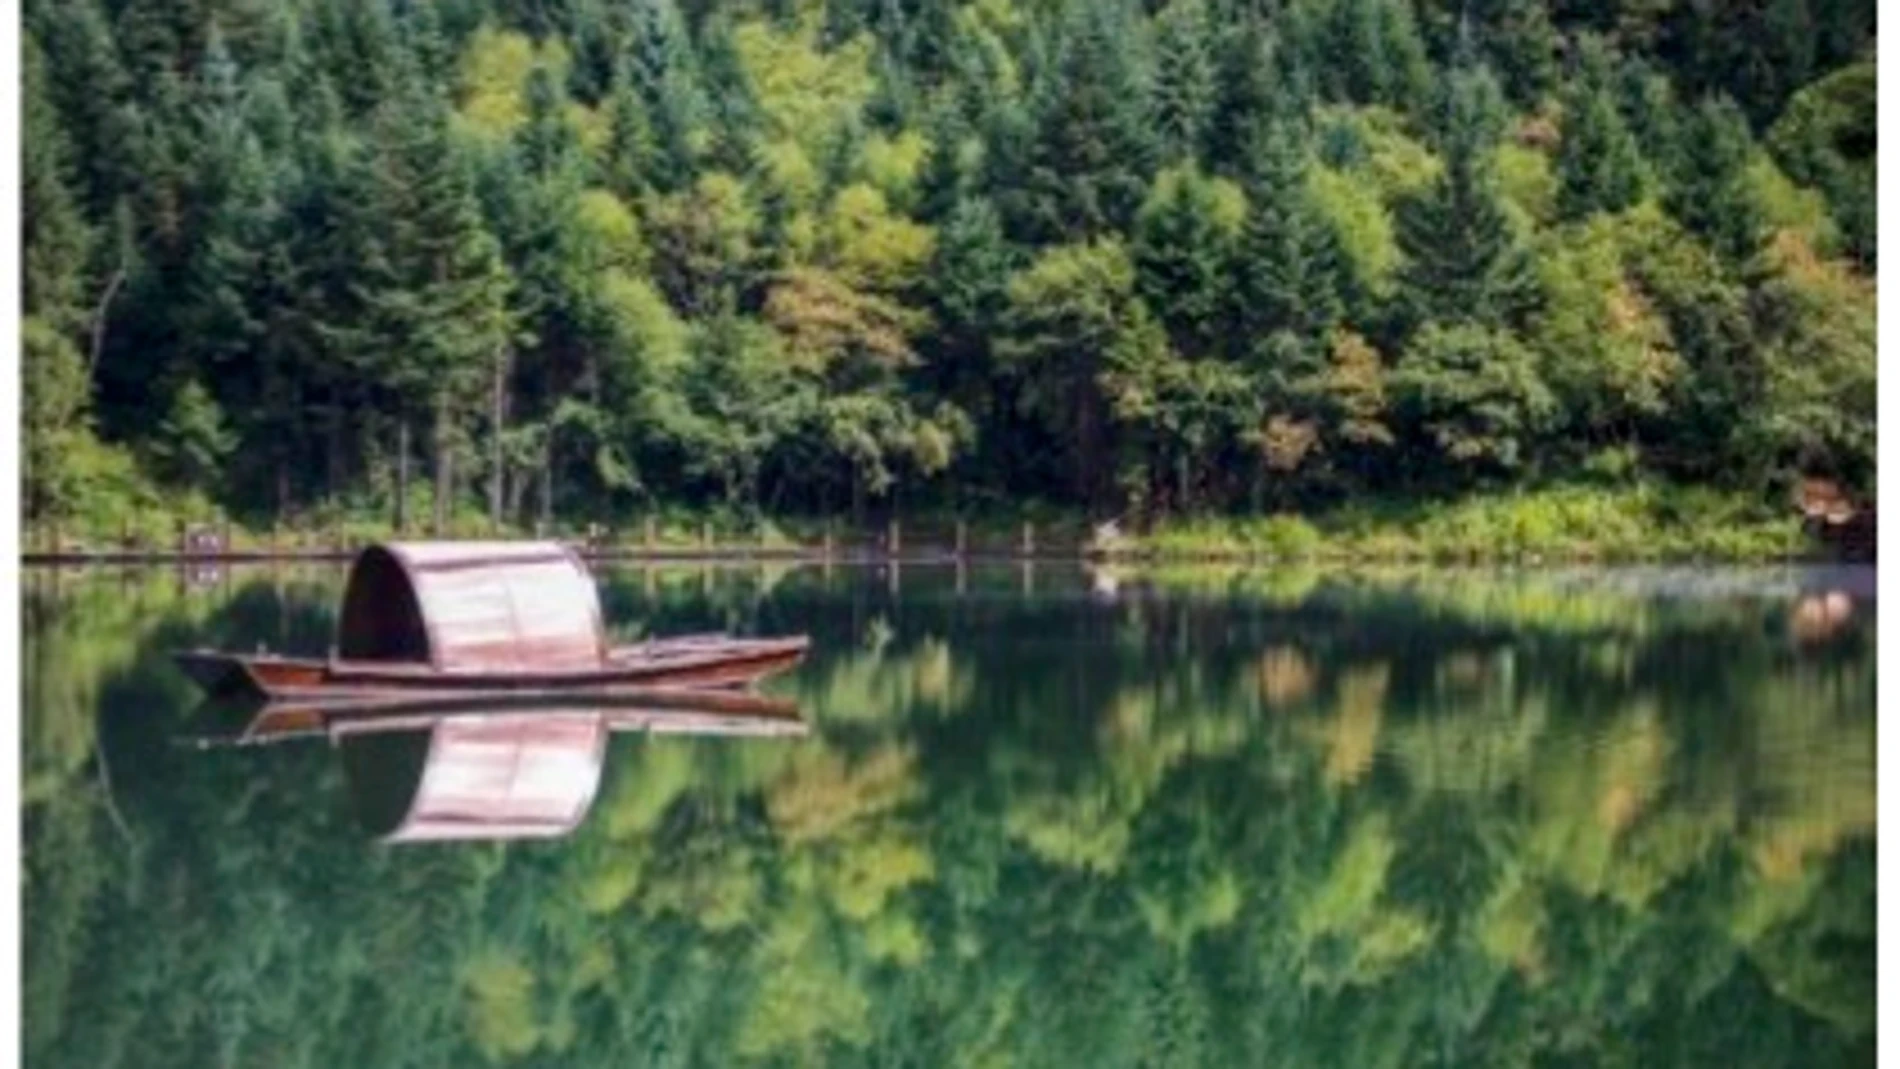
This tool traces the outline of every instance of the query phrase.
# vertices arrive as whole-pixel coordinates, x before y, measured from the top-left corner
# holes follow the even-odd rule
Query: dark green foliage
[[[1156,17],[1159,26],[1155,62],[1153,114],[1163,160],[1171,163],[1193,158],[1201,148],[1211,128],[1217,90],[1212,36],[1201,0],[1174,0]]]
[[[1070,3],[1061,25],[1054,61],[1040,81],[1027,171],[1019,177],[1028,196],[1026,228],[1050,241],[1083,238],[1126,228],[1141,202],[1155,159],[1154,133],[1139,65],[1147,58],[1129,48],[1135,25],[1125,3]]]
[[[1504,208],[1495,173],[1495,88],[1484,72],[1458,71],[1450,76],[1441,111],[1439,132],[1444,148],[1444,169],[1426,190],[1400,203],[1396,238],[1407,259],[1400,282],[1403,313],[1411,324],[1469,322],[1490,326],[1516,324],[1536,300],[1528,250]]]
[[[1744,172],[1755,146],[1740,108],[1725,98],[1706,98],[1696,107],[1682,130],[1677,169],[1666,203],[1678,218],[1720,255],[1738,263],[1755,254],[1765,231],[1758,210],[1747,189]]]
[[[1570,93],[1565,98],[1561,148],[1558,160],[1558,210],[1564,218],[1575,220],[1596,212],[1617,212],[1629,207],[1641,197],[1644,187],[1643,161],[1635,139],[1622,117],[1614,93],[1611,61],[1600,42],[1590,38],[1583,43]]]
[[[1528,348],[1563,410],[1509,434],[1521,470],[1563,468],[1614,443],[1622,471],[1725,480],[1779,501],[1779,482],[1816,467],[1872,483],[1871,351],[1876,200],[1871,0],[1613,6],[1519,0],[1250,0],[763,3],[437,0],[30,0],[23,11],[24,366],[30,519],[118,516],[167,486],[187,510],[220,509],[254,524],[391,510],[398,481],[425,460],[443,521],[624,520],[630,511],[724,503],[793,513],[1037,500],[1159,517],[1177,510],[1319,505],[1324,494],[1406,495],[1441,485],[1449,457],[1402,464],[1387,375],[1423,333],[1477,328],[1506,370]],[[737,367],[772,386],[739,388]]]
[[[1314,208],[1307,188],[1308,161],[1294,129],[1288,123],[1274,126],[1251,164],[1247,186],[1248,216],[1231,269],[1233,302],[1231,315],[1243,353],[1259,354],[1275,335],[1284,332],[1299,346],[1317,350],[1342,313],[1340,267],[1335,237]]]

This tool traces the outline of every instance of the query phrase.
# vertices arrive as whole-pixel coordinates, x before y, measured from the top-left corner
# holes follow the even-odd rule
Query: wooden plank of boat
[[[706,641],[673,644],[661,643],[613,651],[598,668],[543,670],[499,666],[479,669],[440,670],[420,663],[327,660],[264,654],[249,656],[202,650],[186,651],[173,655],[178,665],[210,694],[253,693],[267,696],[300,697],[319,689],[372,693],[391,690],[486,691],[524,691],[636,684],[718,686],[748,681],[796,662],[809,646],[807,637],[781,639]]]

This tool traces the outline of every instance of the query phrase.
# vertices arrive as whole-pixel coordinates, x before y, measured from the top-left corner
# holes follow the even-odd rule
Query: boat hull
[[[208,650],[183,651],[173,655],[178,666],[212,697],[250,697],[271,700],[357,700],[392,695],[549,695],[633,686],[660,687],[742,687],[799,662],[809,643],[803,636],[783,639],[717,640],[698,638],[615,649],[597,668],[551,671],[498,666],[493,669],[442,671],[423,664],[286,657],[266,654],[248,656]]]

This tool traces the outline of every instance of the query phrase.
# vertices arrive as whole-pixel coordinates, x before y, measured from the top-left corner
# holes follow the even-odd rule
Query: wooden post
[[[832,521],[828,516],[824,523],[821,550],[824,560],[829,564],[833,555],[834,541]]]
[[[653,516],[649,515],[644,518],[643,525],[643,538],[645,549],[650,553],[657,545],[656,522]]]
[[[963,518],[958,518],[955,524],[954,545],[954,553],[959,562],[967,556],[967,526]]]
[[[888,555],[894,558],[901,554],[901,537],[900,522],[894,515],[889,522],[887,541],[887,549]]]
[[[1033,556],[1035,551],[1035,542],[1033,521],[1025,521],[1022,528],[1021,546],[1020,551],[1024,557]]]

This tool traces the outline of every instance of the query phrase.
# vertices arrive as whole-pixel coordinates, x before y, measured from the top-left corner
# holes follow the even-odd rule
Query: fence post
[[[1021,549],[1021,554],[1026,557],[1033,556],[1035,551],[1034,521],[1024,521],[1022,530]]]
[[[652,515],[647,515],[643,521],[643,539],[645,549],[650,553],[656,546],[656,523]]]
[[[964,559],[967,555],[967,526],[964,519],[960,518],[955,522],[954,549],[955,556],[960,560]]]
[[[834,547],[833,522],[828,516],[824,522],[822,537],[822,555],[827,563],[832,559]]]
[[[894,515],[889,522],[887,541],[887,554],[895,559],[901,552],[901,538],[900,521]]]

